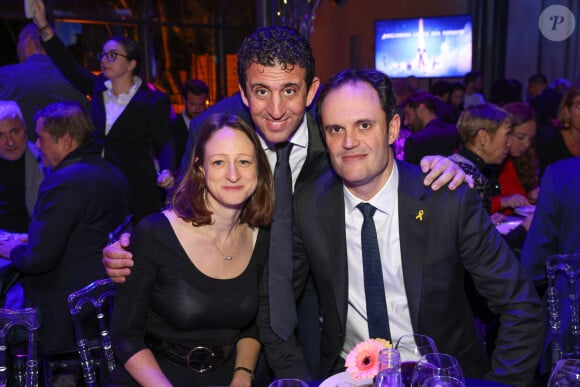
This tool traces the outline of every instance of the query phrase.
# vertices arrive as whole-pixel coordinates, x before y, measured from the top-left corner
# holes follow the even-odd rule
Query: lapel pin
[[[420,221],[424,220],[423,219],[424,212],[423,210],[419,210],[417,215],[416,218],[417,219]]]

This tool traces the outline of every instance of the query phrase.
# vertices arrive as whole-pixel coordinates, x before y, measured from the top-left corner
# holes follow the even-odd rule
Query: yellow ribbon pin
[[[421,221],[423,220],[424,211],[423,210],[419,210],[417,215],[416,218],[417,219]]]

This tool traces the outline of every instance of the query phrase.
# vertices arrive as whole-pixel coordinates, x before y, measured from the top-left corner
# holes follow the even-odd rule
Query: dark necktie
[[[288,142],[276,144],[277,161],[274,172],[275,205],[273,218],[271,226],[269,258],[269,290],[270,324],[275,333],[286,341],[296,326],[297,321],[293,288],[292,283],[293,266],[292,259],[292,178],[289,160],[292,144]]]
[[[368,328],[370,338],[382,338],[390,341],[391,339],[385,294],[380,255],[375,224],[373,218],[376,208],[368,203],[361,203],[357,206],[362,213],[364,218],[361,233],[361,239],[363,263],[364,281],[366,304]]]

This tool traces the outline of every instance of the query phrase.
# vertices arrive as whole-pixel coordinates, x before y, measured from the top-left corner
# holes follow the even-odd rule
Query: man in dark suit
[[[406,139],[404,147],[404,160],[411,163],[418,164],[423,157],[429,155],[441,155],[448,156],[455,152],[459,147],[459,135],[457,127],[446,122],[437,116],[437,98],[429,93],[423,92],[417,92],[407,98],[403,103],[405,118],[404,122],[406,127],[411,130],[412,134]]]
[[[363,260],[365,240],[361,234],[363,219],[360,203],[367,203],[376,208],[374,219],[380,254],[387,313],[383,315],[393,341],[408,333],[420,333],[433,337],[440,351],[457,357],[467,377],[486,378],[511,385],[531,385],[543,338],[543,319],[541,303],[530,280],[525,274],[510,249],[490,222],[477,193],[463,186],[454,191],[445,189],[433,191],[422,185],[423,175],[417,167],[395,160],[390,146],[399,134],[400,118],[395,113],[395,99],[389,77],[374,70],[346,70],[334,76],[319,94],[318,111],[333,170],[318,179],[302,184],[294,194],[294,276],[296,295],[300,292],[307,274],[311,272],[318,290],[322,316],[321,377],[343,370],[344,358],[357,342],[369,338],[366,281]],[[470,273],[477,289],[487,300],[491,309],[500,315],[501,325],[491,366],[478,341],[469,304],[463,289],[464,272]],[[263,335],[269,361],[288,375],[303,376],[301,353],[291,346],[292,340],[282,342],[273,335]],[[258,321],[268,314],[262,310]]]
[[[29,230],[27,244],[15,238],[0,242],[0,256],[11,259],[14,265],[22,274],[22,283],[26,297],[41,311],[42,320],[38,338],[38,351],[45,354],[76,351],[76,342],[72,321],[69,316],[67,298],[69,294],[104,276],[104,271],[100,262],[101,251],[108,241],[108,233],[114,230],[128,214],[130,197],[128,183],[120,171],[100,157],[101,148],[93,139],[94,127],[88,115],[78,104],[71,102],[62,102],[49,105],[38,112],[37,145],[42,155],[43,165],[52,170],[41,183]]]
[[[171,123],[171,129],[175,145],[175,168],[180,166],[188,139],[189,133],[189,126],[192,119],[196,117],[207,109],[207,103],[209,95],[209,87],[201,80],[195,79],[191,79],[184,84],[181,91],[184,107],[182,113],[174,117]]]

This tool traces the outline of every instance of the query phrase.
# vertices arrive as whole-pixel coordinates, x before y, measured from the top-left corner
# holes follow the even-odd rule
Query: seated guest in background
[[[580,156],[580,82],[577,82],[568,88],[561,100],[558,112],[557,118],[538,135],[537,148],[538,157],[540,165],[540,175],[542,175],[547,166],[557,161],[576,156]]]
[[[30,219],[40,184],[44,176],[44,173],[38,150],[28,141],[25,123],[22,113],[17,103],[13,101],[0,101],[0,229],[16,233],[27,233]]]
[[[458,113],[455,109],[454,106],[449,103],[449,97],[450,93],[451,83],[441,80],[436,82],[432,85],[430,89],[430,93],[437,97],[435,100],[436,108],[436,113],[439,118],[448,123],[454,125],[456,124],[458,117]]]
[[[497,202],[496,207],[501,207],[501,194],[496,167],[504,161],[508,154],[511,141],[512,129],[510,114],[502,108],[492,104],[472,105],[465,109],[460,116],[458,123],[459,134],[461,138],[461,149],[458,154],[454,154],[450,158],[463,168],[465,172],[473,178],[475,186],[483,202],[483,206],[488,213],[492,213],[493,203]],[[523,243],[528,228],[533,216],[528,216],[524,222],[505,236],[506,240],[511,247],[519,249]]]
[[[483,78],[481,74],[477,71],[473,71],[468,73],[464,77],[464,84],[465,90],[463,107],[464,109],[471,105],[484,104],[485,102],[484,98],[481,93],[483,89]]]
[[[521,263],[525,270],[529,273],[540,292],[544,292],[546,288],[546,258],[551,255],[557,254],[580,253],[580,200],[580,181],[579,177],[580,165],[580,156],[556,162],[548,166],[541,180],[540,191],[532,223],[521,253]],[[548,346],[551,342],[551,331],[547,328],[546,350],[539,370],[540,374],[549,374],[551,369],[551,353]],[[569,308],[562,308],[560,332],[565,332],[563,342],[573,343],[574,338],[570,333],[569,325],[570,319],[565,317],[569,312]]]
[[[540,191],[533,220],[521,254],[521,261],[523,266],[531,275],[535,283],[539,286],[544,285],[546,280],[545,263],[548,256],[556,254],[580,253],[580,200],[580,180],[579,176],[580,166],[580,157],[573,157],[553,164],[547,168],[541,180]]]
[[[527,90],[530,104],[536,111],[539,130],[541,133],[549,122],[549,121],[557,117],[559,105],[563,95],[549,86],[546,77],[542,74],[537,73],[531,76],[528,80],[528,86]]]
[[[550,83],[549,87],[553,89],[557,92],[563,95],[564,95],[567,90],[571,85],[570,81],[564,78],[558,78]]]
[[[423,92],[418,92],[407,98],[403,103],[405,118],[404,122],[406,127],[412,131],[411,135],[406,139],[404,147],[404,160],[418,165],[423,156],[432,155],[450,155],[458,149],[459,145],[459,135],[456,127],[445,122],[437,116],[437,98],[431,94]]]
[[[516,386],[527,386],[531,384],[543,340],[542,329],[544,324],[541,303],[531,282],[489,219],[476,192],[463,185],[453,192],[447,189],[432,191],[423,186],[424,175],[417,166],[395,161],[390,145],[398,135],[400,119],[395,112],[395,98],[390,79],[385,74],[372,70],[344,70],[331,78],[319,94],[318,111],[333,170],[301,186],[294,196],[294,281],[298,295],[310,270],[317,285],[322,316],[321,378],[344,370],[344,357],[359,341],[373,337],[382,337],[396,341],[400,336],[411,332],[425,334],[433,338],[439,350],[457,357],[467,377],[488,379]],[[495,312],[501,314],[502,325],[491,364],[487,360],[477,338],[472,315],[463,287],[464,270],[472,274],[476,286]],[[288,369],[286,374],[300,376],[301,355],[292,340],[284,341],[262,329],[267,325],[268,308],[260,308],[258,319],[269,362]],[[365,275],[370,257],[365,253],[366,229],[374,229],[378,254],[369,254],[378,260],[379,282],[370,284]],[[375,292],[365,292],[366,285],[385,289]]]
[[[40,109],[51,103],[63,101],[75,101],[79,103],[85,108],[89,107],[89,100],[67,80],[47,55],[40,42],[38,27],[33,23],[28,23],[20,32],[18,36],[17,50],[20,63],[0,67],[0,100],[12,100],[17,102],[22,111],[27,131],[28,138],[32,141],[36,140],[34,115]]]
[[[98,54],[102,74],[96,75],[81,66],[55,33],[46,18],[44,3],[40,0],[35,0],[34,22],[38,26],[44,48],[63,74],[82,92],[91,96],[91,116],[96,129],[96,139],[104,145],[104,158],[121,170],[127,179],[131,190],[131,205],[135,223],[146,215],[160,210],[164,202],[164,188],[171,188],[174,183],[174,147],[170,127],[170,98],[164,93],[150,89],[139,76],[140,52],[136,42],[126,36],[115,36],[107,40]],[[155,159],[159,162],[160,173],[156,170]]]
[[[71,102],[50,104],[37,113],[36,144],[41,153],[44,166],[50,169],[40,187],[28,234],[28,243],[23,244],[17,240],[0,241],[0,256],[11,259],[14,265],[22,274],[21,279],[27,299],[40,310],[42,318],[38,339],[38,350],[42,354],[76,351],[74,330],[67,306],[67,295],[106,275],[100,261],[101,249],[107,244],[108,234],[120,224],[128,214],[130,197],[127,182],[118,170],[100,157],[101,148],[93,139],[94,128],[87,113],[78,104]]]
[[[463,109],[465,89],[464,85],[460,82],[451,83],[449,93],[449,103],[454,107],[457,117]]]
[[[510,140],[509,155],[501,165],[499,170],[500,200],[492,198],[492,213],[506,209],[512,209],[517,207],[529,205],[537,200],[539,189],[538,164],[534,145],[537,127],[535,110],[526,103],[522,102],[508,103],[503,108],[511,115],[512,125],[512,134]]]
[[[189,125],[191,120],[206,110],[209,96],[209,88],[202,80],[192,79],[185,83],[182,88],[182,96],[184,107],[182,113],[176,116],[171,123],[171,128],[175,144],[175,168],[179,167],[181,163],[189,135]],[[179,172],[174,175],[178,176]]]
[[[520,82],[514,79],[501,78],[493,83],[490,90],[490,98],[489,102],[495,104],[499,106],[503,106],[508,103],[517,102],[522,102],[522,87]]]
[[[268,239],[264,233],[258,234],[258,227],[270,224],[273,208],[273,179],[266,156],[254,129],[236,116],[214,115],[202,125],[188,169],[173,195],[170,208],[160,213],[150,215],[138,224],[132,235],[130,248],[134,256],[135,264],[126,282],[119,287],[115,302],[112,327],[115,352],[125,367],[117,367],[110,381],[111,385],[176,386],[204,386],[213,385],[250,386],[260,349],[255,322],[259,298],[258,291],[268,254]],[[207,348],[213,349],[219,354],[208,361]]]

